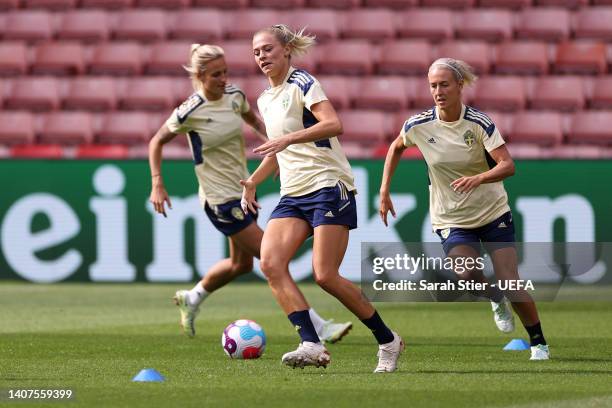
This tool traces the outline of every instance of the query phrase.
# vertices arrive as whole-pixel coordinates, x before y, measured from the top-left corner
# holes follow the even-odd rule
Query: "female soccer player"
[[[462,103],[462,90],[477,79],[469,65],[462,61],[449,58],[442,58],[435,61],[429,69],[428,78],[435,107],[407,120],[397,138],[392,144],[386,156],[380,192],[380,215],[386,226],[388,212],[395,216],[389,190],[391,179],[404,149],[416,145],[422,153],[427,163],[430,181],[430,210],[433,229],[440,236],[445,253],[450,257],[477,258],[480,254],[482,241],[491,257],[498,281],[519,279],[513,221],[502,180],[514,174],[515,166],[498,129],[487,115]],[[512,304],[530,337],[532,360],[545,360],[549,358],[549,350],[542,331],[535,303],[525,290],[513,291]],[[514,330],[513,315],[503,294],[499,289],[488,285],[483,295],[491,299],[496,323],[501,331],[508,332]],[[459,274],[459,278],[487,282],[481,271],[473,270],[467,273]]]
[[[186,68],[190,75],[196,92],[176,109],[149,143],[149,159],[152,178],[152,188],[150,199],[155,211],[166,216],[165,203],[171,208],[171,203],[161,175],[162,150],[164,145],[180,133],[187,133],[195,165],[195,171],[199,184],[199,195],[206,214],[217,229],[229,238],[230,257],[213,265],[201,281],[191,290],[177,290],[174,300],[180,311],[183,330],[190,338],[195,335],[194,321],[199,311],[199,305],[208,295],[242,274],[250,272],[253,267],[253,257],[259,257],[263,232],[256,223],[256,214],[245,214],[240,207],[242,188],[239,181],[248,177],[242,131],[243,120],[256,130],[265,142],[265,128],[262,122],[251,110],[243,92],[235,86],[227,84],[227,67],[222,49],[218,46],[193,44],[191,48],[190,64]],[[310,313],[320,338],[333,343],[346,335],[352,326],[350,322],[339,324],[324,320],[311,308]]]
[[[308,304],[289,273],[288,264],[300,245],[313,234],[313,267],[315,280],[323,289],[337,298],[372,331],[379,345],[379,360],[375,372],[393,372],[404,346],[402,339],[388,328],[370,303],[355,285],[339,275],[339,268],[348,245],[349,230],[357,227],[352,171],[336,137],[343,131],[341,123],[317,80],[305,71],[291,66],[291,58],[305,53],[314,43],[314,37],[303,35],[303,29],[295,34],[286,25],[277,25],[260,30],[253,37],[253,50],[256,62],[271,84],[259,97],[258,106],[265,123],[269,140],[253,151],[266,156],[259,167],[248,180],[243,180],[243,210],[254,213],[259,206],[255,199],[256,186],[279,167],[281,182],[281,198],[268,223],[262,240],[261,265],[274,295],[291,322],[296,328],[302,340],[297,350],[284,354],[282,363],[293,367],[310,365],[326,367],[330,360],[329,353],[319,341],[310,318]]]

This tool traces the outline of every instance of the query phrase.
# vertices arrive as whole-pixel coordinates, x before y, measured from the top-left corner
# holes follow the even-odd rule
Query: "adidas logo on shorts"
[[[326,217],[334,217],[334,213],[333,215],[332,211],[329,211],[323,215]]]
[[[506,223],[502,221],[498,226],[498,228],[507,228],[507,227]]]

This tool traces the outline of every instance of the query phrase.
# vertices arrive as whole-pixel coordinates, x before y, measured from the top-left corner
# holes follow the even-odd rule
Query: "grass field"
[[[143,284],[119,285],[37,285],[4,282],[0,286],[0,389],[17,388],[72,388],[75,393],[75,401],[31,404],[0,401],[0,405],[12,406],[155,407],[267,406],[322,407],[400,406],[421,407],[589,407],[612,406],[612,302],[557,302],[540,304],[541,318],[554,360],[530,363],[528,351],[510,352],[501,349],[513,337],[527,338],[521,327],[510,337],[496,331],[488,303],[418,304],[381,303],[376,306],[389,325],[403,335],[408,346],[396,374],[376,375],[371,373],[376,363],[376,346],[370,333],[360,324],[340,343],[329,346],[333,361],[326,370],[310,368],[293,370],[280,365],[280,356],[297,345],[298,338],[263,283],[234,284],[211,296],[204,304],[198,321],[196,338],[191,340],[179,334],[178,312],[169,299],[180,286]],[[224,355],[220,342],[221,331],[229,322],[242,317],[254,319],[265,328],[268,339],[267,351],[261,359],[249,361],[231,360]],[[302,285],[307,296],[323,317],[344,320],[353,318],[331,298],[313,285]],[[158,369],[167,379],[162,383],[134,383],[130,380],[144,367]]]

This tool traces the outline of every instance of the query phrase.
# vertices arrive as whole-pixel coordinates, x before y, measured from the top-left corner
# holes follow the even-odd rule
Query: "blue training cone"
[[[165,379],[157,370],[148,368],[150,369],[142,369],[131,381],[138,382],[163,382]]]
[[[526,341],[523,339],[513,339],[502,349],[506,351],[512,350],[510,351],[519,351],[526,350],[530,349],[530,344]]]

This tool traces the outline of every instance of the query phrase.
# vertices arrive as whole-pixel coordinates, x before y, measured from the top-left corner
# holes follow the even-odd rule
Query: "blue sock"
[[[375,311],[371,318],[361,320],[372,332],[377,340],[378,344],[383,344],[391,342],[394,338],[393,334],[389,328],[385,324],[379,315],[377,311]]]
[[[288,315],[288,318],[291,322],[298,332],[301,338],[302,342],[306,341],[315,343],[319,343],[320,341],[310,317],[308,309],[307,310],[299,311],[293,312]]]

